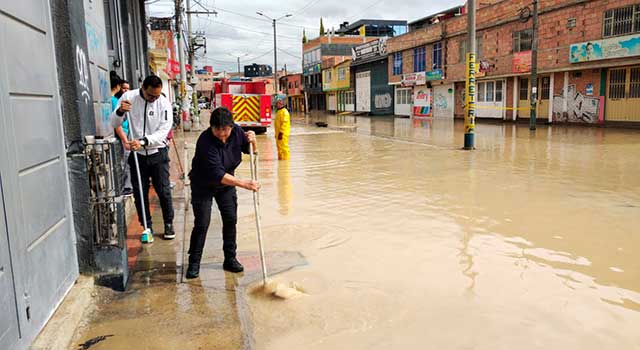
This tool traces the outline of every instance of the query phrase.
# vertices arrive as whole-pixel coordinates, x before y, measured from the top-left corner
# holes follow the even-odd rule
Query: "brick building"
[[[289,74],[285,75],[279,79],[280,89],[287,97],[287,105],[290,112],[304,112],[305,109],[304,100],[302,78],[302,74],[297,73],[295,74]]]
[[[605,122],[640,122],[640,5],[640,1],[621,0],[617,1],[541,0],[539,4],[538,87],[538,119],[550,122],[598,123]],[[477,88],[478,117],[516,120],[529,119],[530,75],[532,28],[530,1],[522,0],[480,2],[477,14],[477,54],[480,65]],[[424,18],[422,27],[409,23],[411,31],[404,35],[389,39],[387,45],[389,56],[389,82],[396,87],[396,100],[404,94],[413,94],[412,81],[422,81],[431,93],[433,115],[463,116],[463,106],[467,36],[467,17],[462,6],[440,14]]]

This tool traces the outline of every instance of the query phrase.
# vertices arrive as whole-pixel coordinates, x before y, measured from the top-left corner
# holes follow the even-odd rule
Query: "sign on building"
[[[412,73],[409,73],[403,74],[402,81],[402,85],[404,86],[425,85],[426,83],[426,73],[424,72],[416,72]]]
[[[630,35],[620,37],[598,40],[574,44],[570,45],[570,63],[575,63],[617,58],[636,56],[640,56],[640,35]]]
[[[531,71],[532,61],[532,55],[531,51],[523,51],[521,52],[514,53],[513,58],[513,73],[526,73]]]
[[[369,59],[386,55],[386,42],[387,38],[381,38],[352,48],[352,60],[355,61]]]
[[[431,89],[425,87],[423,88],[416,88],[414,91],[414,97],[413,116],[418,117],[432,117]]]

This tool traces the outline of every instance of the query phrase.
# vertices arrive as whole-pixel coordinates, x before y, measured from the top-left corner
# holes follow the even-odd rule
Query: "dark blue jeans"
[[[222,218],[222,222],[223,250],[225,259],[236,257],[236,251],[237,247],[236,240],[237,208],[237,195],[235,187],[225,187],[212,191],[208,189],[200,189],[196,187],[192,187],[192,198],[191,202],[195,219],[190,241],[189,258],[189,263],[199,263],[202,257],[204,247],[207,233],[210,223],[213,199],[215,199]]]

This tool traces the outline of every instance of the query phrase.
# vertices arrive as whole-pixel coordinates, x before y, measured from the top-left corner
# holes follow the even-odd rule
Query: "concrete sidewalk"
[[[193,219],[190,208],[185,212],[184,186],[176,152],[172,143],[171,156],[171,180],[177,183],[173,193],[175,215],[174,226],[177,235],[175,240],[163,241],[161,232],[156,232],[154,244],[138,246],[141,228],[135,216],[130,221],[130,251],[139,253],[129,257],[133,267],[126,292],[118,292],[102,287],[95,287],[94,307],[89,311],[75,335],[72,348],[77,348],[79,344],[100,340],[90,349],[240,349],[252,347],[252,326],[246,303],[246,288],[262,278],[256,246],[239,247],[238,258],[245,266],[245,273],[235,275],[222,270],[222,255],[221,219],[214,207],[199,279],[181,282],[183,254],[188,248]],[[303,257],[297,252],[273,252],[267,254],[270,272],[277,273],[305,263]],[[162,216],[157,197],[151,196],[153,227],[160,231],[163,227]],[[192,146],[201,132],[190,132],[183,136],[176,132],[176,145],[182,149],[185,140]],[[179,157],[184,164],[184,150],[180,149]],[[189,164],[193,155],[193,150],[189,150]],[[240,206],[249,205],[243,201]],[[184,231],[186,235],[183,247]]]

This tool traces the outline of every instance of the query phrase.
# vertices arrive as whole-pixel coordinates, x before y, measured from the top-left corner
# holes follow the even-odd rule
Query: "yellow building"
[[[340,62],[335,62],[329,61],[324,63],[326,67],[322,72],[322,85],[326,98],[327,111],[337,112],[354,111],[354,92],[351,85],[350,72],[351,59],[347,59]]]

